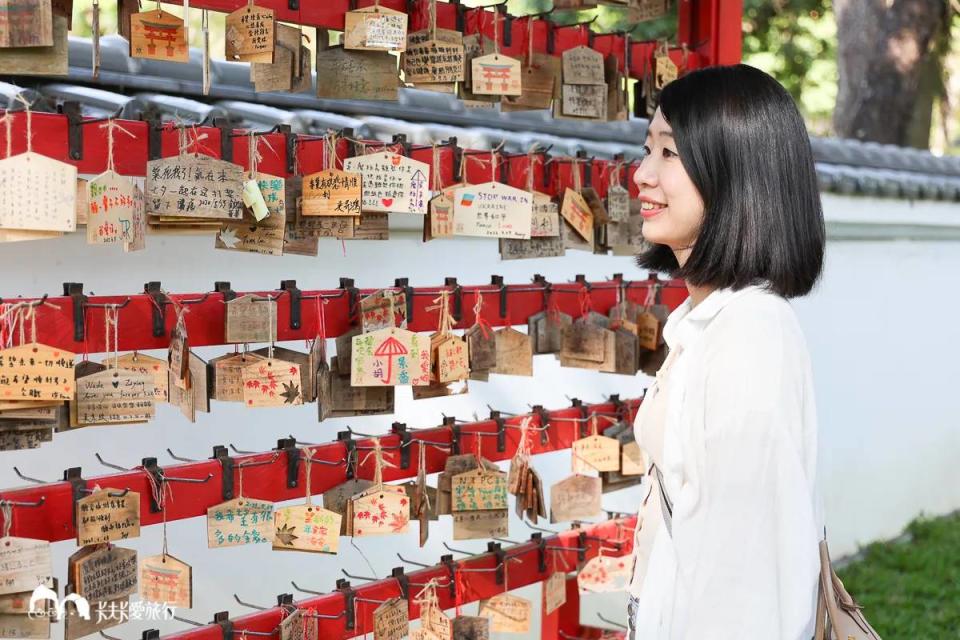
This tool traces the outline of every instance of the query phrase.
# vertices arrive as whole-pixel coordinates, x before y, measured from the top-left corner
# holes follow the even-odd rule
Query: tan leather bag
[[[880,637],[867,621],[862,612],[861,607],[846,590],[833,568],[830,559],[826,539],[819,543],[821,573],[818,594],[817,614],[814,640],[881,640]]]

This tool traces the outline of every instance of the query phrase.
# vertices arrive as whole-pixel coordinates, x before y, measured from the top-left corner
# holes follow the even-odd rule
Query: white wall
[[[943,513],[960,507],[960,445],[957,350],[959,301],[952,295],[960,272],[960,246],[957,242],[835,241],[828,245],[826,276],[815,294],[795,303],[813,355],[819,407],[822,481],[833,550],[836,556],[854,550],[857,543],[897,534],[918,512]],[[335,287],[339,276],[353,276],[360,287],[388,286],[396,276],[409,276],[412,285],[441,285],[444,276],[456,276],[462,284],[488,283],[491,273],[502,274],[508,282],[527,282],[534,272],[561,283],[579,272],[598,280],[620,271],[628,278],[642,278],[629,259],[570,252],[566,258],[538,261],[499,262],[494,241],[462,239],[423,244],[409,233],[387,243],[349,242],[344,256],[338,243],[322,242],[320,258],[274,258],[212,250],[212,237],[150,237],[146,252],[131,255],[85,245],[79,235],[55,241],[6,245],[1,248],[0,295],[58,293],[63,280],[84,282],[88,292],[119,294],[139,291],[147,280],[161,280],[168,291],[207,291],[215,280],[230,280],[236,290],[274,288],[282,278],[296,278],[302,288]],[[94,452],[115,463],[131,467],[150,454],[169,465],[165,447],[186,457],[208,457],[213,444],[235,443],[239,449],[266,450],[287,433],[310,442],[331,440],[346,424],[365,432],[387,431],[391,416],[316,422],[315,407],[255,410],[214,402],[214,412],[189,425],[171,406],[160,406],[156,420],[147,425],[90,428],[62,434],[39,450],[0,453],[0,488],[20,485],[11,468],[16,465],[28,475],[55,480],[65,467],[82,465],[86,476],[110,472],[96,463]],[[194,566],[195,608],[183,616],[206,622],[215,610],[229,609],[235,616],[247,611],[232,601],[234,591],[244,600],[269,606],[277,593],[291,592],[290,580],[317,590],[331,589],[342,567],[360,576],[372,573],[362,556],[345,539],[340,556],[272,553],[267,547],[207,550],[203,518],[169,523],[170,553]],[[469,396],[412,402],[408,389],[398,392],[397,419],[416,427],[440,423],[441,413],[467,417],[475,411],[485,416],[487,404],[508,411],[524,411],[528,402],[553,407],[565,406],[570,395],[597,402],[605,393],[640,396],[648,380],[559,368],[549,356],[535,360],[535,378],[494,377],[490,383],[472,383]],[[416,532],[388,544],[364,538],[357,543],[380,577],[399,564],[394,551],[425,562],[436,561],[452,534],[446,519],[433,524],[427,548],[417,549]],[[585,599],[583,621],[597,623],[596,612],[623,622],[623,597],[593,597]],[[547,486],[567,475],[570,454],[556,453],[535,459]],[[131,545],[145,555],[160,552],[160,527],[149,527]],[[164,634],[185,627],[181,624],[131,623],[112,634],[131,640],[144,628],[159,626]],[[605,508],[629,510],[636,507],[637,491],[605,495]],[[63,577],[73,542],[55,544],[55,570]],[[860,202],[827,197],[828,217]],[[511,538],[525,539],[530,531],[515,519],[511,522]],[[454,547],[480,550],[482,541],[455,543]],[[539,587],[522,593],[539,603]],[[205,358],[223,350],[200,349]],[[881,206],[905,207],[905,203],[889,201]],[[174,488],[174,502],[187,494]]]

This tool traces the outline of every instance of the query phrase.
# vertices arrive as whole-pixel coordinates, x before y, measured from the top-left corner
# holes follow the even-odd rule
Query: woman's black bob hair
[[[638,267],[664,272],[698,286],[739,289],[756,283],[786,298],[805,295],[812,289],[822,270],[825,241],[824,222],[812,150],[804,122],[791,96],[773,77],[751,66],[739,65],[709,67],[683,76],[663,87],[659,102],[660,112],[671,128],[682,164],[703,199],[706,211],[699,234],[684,265],[680,267],[670,246],[654,244],[636,257]]]

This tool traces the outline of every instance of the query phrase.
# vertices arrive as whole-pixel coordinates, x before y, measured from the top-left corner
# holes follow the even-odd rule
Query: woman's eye
[[[669,149],[665,148],[663,150],[663,156],[668,158],[671,157],[676,157],[679,155],[678,154]]]
[[[651,152],[650,148],[646,145],[645,144],[642,148],[644,157],[649,156]]]

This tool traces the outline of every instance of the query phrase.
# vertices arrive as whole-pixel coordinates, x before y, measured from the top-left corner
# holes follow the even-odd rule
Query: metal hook
[[[383,604],[389,600],[384,600],[370,599],[359,597],[354,597],[354,602],[362,602],[374,604]]]
[[[236,602],[241,605],[253,609],[263,611],[268,609],[268,607],[264,607],[262,606],[256,605],[242,601],[236,593],[234,593],[233,596]]]
[[[378,580],[378,578],[372,578],[360,576],[353,575],[349,573],[345,570],[341,568],[341,572],[348,578],[355,580],[361,580],[369,582],[373,582]]]
[[[173,619],[177,621],[189,624],[194,626],[201,627],[207,626],[206,624],[198,622],[177,616],[173,615]],[[173,611],[169,607],[168,610]]]
[[[308,593],[314,595],[327,595],[327,593],[319,591],[303,588],[298,586],[296,582],[291,580],[291,584],[294,588],[296,590],[304,593]]]
[[[520,542],[507,539],[506,538],[494,537],[493,540],[500,542],[506,543],[512,545],[517,545],[524,544],[527,542]]]
[[[397,556],[401,562],[411,565],[417,566],[423,568],[430,568],[432,565],[425,564],[420,562],[408,560],[404,558],[401,554],[397,553]]]
[[[121,639],[115,636],[113,636],[109,635],[102,631],[98,631],[99,635],[108,640],[121,640]]]
[[[449,546],[447,542],[443,542],[442,545],[449,551],[466,555],[470,556],[474,556],[479,555],[472,552],[455,549]]]
[[[0,506],[23,507],[29,508],[32,507],[38,507],[43,505],[45,501],[45,496],[41,496],[36,502],[30,502],[16,501],[8,500],[0,498]]]
[[[128,486],[120,492],[116,492],[112,491],[108,492],[108,496],[111,497],[117,498],[126,496],[131,490]],[[96,492],[96,489],[82,488],[80,491],[87,494],[92,494]]]
[[[166,451],[171,458],[177,461],[190,463],[199,461],[195,459],[191,459],[175,455],[170,448],[166,448]]]
[[[20,472],[18,468],[14,465],[13,469],[16,475],[22,479],[31,482],[38,484],[47,484],[46,481],[26,476]]]
[[[82,303],[84,308],[109,308],[122,309],[129,305],[132,299],[128,296],[123,303],[92,303],[84,302]]]
[[[131,469],[124,467],[105,461],[98,452],[95,452],[95,456],[98,461],[103,465],[107,467],[115,469],[121,471],[131,471]]]
[[[204,302],[209,298],[210,292],[205,292],[200,298],[191,299],[177,300],[176,303],[182,305],[193,305],[198,304]]]
[[[561,532],[544,528],[530,524],[529,522],[524,521],[524,523],[528,528],[553,535],[559,535]]]

